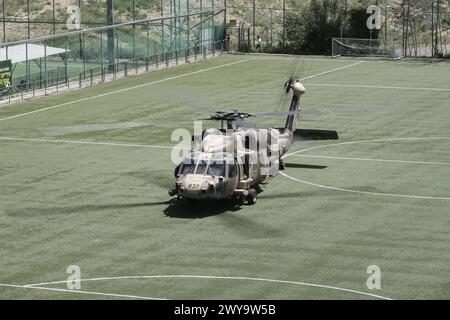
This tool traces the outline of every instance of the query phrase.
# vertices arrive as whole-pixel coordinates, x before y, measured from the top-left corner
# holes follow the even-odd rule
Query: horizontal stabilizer
[[[330,130],[308,129],[297,129],[294,133],[294,137],[295,139],[304,140],[338,140],[339,138],[338,134],[336,131]]]

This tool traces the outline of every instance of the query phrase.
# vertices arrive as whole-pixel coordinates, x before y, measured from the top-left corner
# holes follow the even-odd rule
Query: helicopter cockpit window
[[[193,160],[190,160],[190,163],[182,163],[180,168],[179,170],[179,174],[183,175],[190,174],[194,173],[195,169],[195,164]]]
[[[194,173],[195,167],[195,165],[193,164],[186,164],[188,165],[183,165],[180,169],[179,174],[186,175],[186,174],[190,174]]]
[[[214,176],[224,176],[225,174],[225,166],[223,162],[223,161],[219,162],[211,162],[209,167],[208,170],[207,174]]]
[[[208,164],[207,161],[201,160],[198,163],[197,168],[195,172],[197,174],[205,174],[206,169]]]

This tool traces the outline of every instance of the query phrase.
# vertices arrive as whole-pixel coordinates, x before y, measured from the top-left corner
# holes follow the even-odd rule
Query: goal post
[[[332,38],[332,57],[335,58],[342,56],[363,57],[383,57],[395,59],[401,58],[401,50],[396,50],[395,43],[389,43],[379,39],[369,39],[347,38]]]

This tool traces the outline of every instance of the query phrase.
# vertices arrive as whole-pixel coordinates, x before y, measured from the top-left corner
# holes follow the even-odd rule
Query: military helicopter
[[[191,136],[194,145],[189,153],[176,168],[174,173],[176,180],[174,188],[169,190],[169,196],[177,196],[177,200],[226,199],[238,199],[252,205],[256,203],[258,186],[268,177],[276,175],[279,170],[284,170],[285,166],[282,157],[297,139],[304,140],[314,140],[339,139],[336,131],[308,129],[297,129],[297,122],[301,111],[299,107],[300,98],[306,91],[304,85],[297,79],[291,77],[285,84],[286,94],[292,89],[292,97],[284,128],[261,128],[246,122],[245,119],[256,116],[253,114],[235,111],[219,111],[204,120],[213,120],[221,122],[221,129],[212,128],[204,131],[199,135]]]

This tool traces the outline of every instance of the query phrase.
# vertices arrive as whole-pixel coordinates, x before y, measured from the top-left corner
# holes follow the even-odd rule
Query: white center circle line
[[[308,185],[325,189],[332,190],[340,191],[350,193],[370,195],[379,196],[384,196],[406,198],[416,199],[433,200],[442,200],[449,201],[450,197],[443,197],[427,196],[417,195],[399,194],[393,193],[373,192],[350,189],[343,188],[325,185],[312,182],[296,178],[291,176],[284,172],[280,172],[280,174],[289,179],[294,181],[303,183]],[[294,156],[307,151],[331,147],[343,145],[348,145],[365,143],[376,142],[384,142],[407,141],[415,141],[438,140],[450,140],[450,137],[423,137],[417,138],[413,137],[411,138],[393,138],[381,139],[361,140],[338,143],[310,147],[284,155],[281,159],[284,159],[290,156]]]
[[[259,278],[236,276],[221,276],[199,275],[145,275],[143,276],[124,276],[108,277],[92,278],[80,279],[81,282],[96,281],[122,280],[139,279],[162,279],[166,278],[173,279],[177,278],[186,279],[200,279],[223,280],[232,280],[251,281],[258,282],[277,283],[320,288],[333,290],[368,296],[379,299],[390,300],[394,299],[387,297],[366,292],[326,285],[294,281]],[[23,285],[20,287],[29,288],[40,288],[47,285],[68,283],[66,279],[61,281],[56,281]]]

